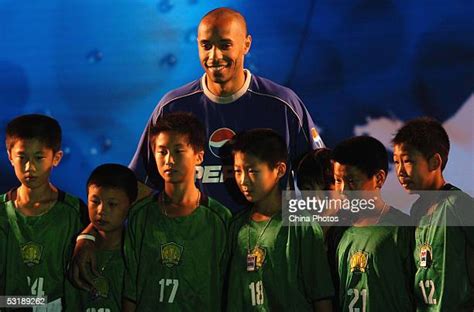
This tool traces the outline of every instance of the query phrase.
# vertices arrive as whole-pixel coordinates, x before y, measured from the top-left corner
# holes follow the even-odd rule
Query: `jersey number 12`
[[[419,283],[419,286],[421,290],[425,304],[430,304],[437,305],[437,301],[435,297],[434,299],[435,291],[435,285],[433,281],[434,280],[424,280],[426,281],[421,280]],[[427,296],[427,290],[429,290],[429,294]]]

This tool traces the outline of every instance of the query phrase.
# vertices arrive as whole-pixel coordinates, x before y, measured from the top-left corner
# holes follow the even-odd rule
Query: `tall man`
[[[151,127],[161,115],[175,111],[191,111],[205,124],[208,139],[203,164],[197,168],[197,178],[202,184],[203,191],[214,197],[235,212],[239,207],[233,194],[238,194],[238,188],[232,188],[233,177],[232,166],[225,166],[225,144],[235,133],[252,128],[272,128],[285,138],[289,149],[290,183],[292,179],[291,172],[292,166],[302,154],[314,148],[323,147],[323,143],[309,114],[303,103],[293,91],[266,79],[257,76],[244,69],[244,59],[251,46],[252,38],[247,32],[247,26],[244,17],[236,11],[226,8],[218,8],[206,14],[202,19],[198,28],[198,45],[200,61],[205,73],[202,77],[168,93],[163,97],[154,110],[145,128],[130,166],[136,172],[138,179],[150,187],[159,188],[161,184],[149,141],[149,135]],[[230,183],[224,183],[228,177]],[[284,179],[284,184],[288,184],[288,180]]]
[[[154,188],[162,188],[162,181],[158,172],[150,142],[150,130],[162,114],[179,111],[192,112],[204,125],[208,140],[202,165],[197,168],[197,178],[201,183],[201,190],[226,206],[234,213],[244,206],[239,204],[241,194],[233,179],[233,167],[229,162],[227,166],[225,143],[231,139],[235,133],[252,128],[272,128],[284,138],[289,150],[288,177],[281,180],[282,184],[291,185],[292,181],[291,169],[296,165],[299,156],[312,149],[324,146],[312,120],[303,103],[293,91],[268,80],[252,74],[244,68],[244,57],[250,50],[252,38],[247,32],[246,22],[242,15],[234,10],[226,8],[218,8],[207,13],[200,22],[198,29],[198,45],[200,60],[205,73],[202,77],[168,93],[162,98],[154,110],[145,128],[130,166],[141,182],[139,197],[143,197],[149,191],[144,185]],[[71,273],[76,284],[82,288],[88,288],[92,280],[90,269],[95,267],[95,259],[92,248],[85,243],[76,246],[74,259],[71,268]],[[90,226],[84,232],[90,232]]]

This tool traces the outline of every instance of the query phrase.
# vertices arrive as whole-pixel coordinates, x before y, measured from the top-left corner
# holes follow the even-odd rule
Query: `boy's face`
[[[54,153],[52,149],[45,146],[45,144],[36,139],[19,139],[8,152],[8,156],[17,177],[20,182],[27,187],[33,189],[42,186],[47,183],[49,183],[49,178],[52,168],[58,165],[62,157],[62,150]]]
[[[377,187],[381,187],[377,181],[376,175],[369,177],[361,170],[355,166],[351,165],[345,165],[338,162],[334,162],[334,167],[335,189],[337,191],[343,193],[347,191],[375,191]]]
[[[395,166],[397,177],[402,187],[410,193],[416,190],[426,190],[430,189],[433,174],[430,170],[428,160],[419,151],[404,144],[395,144],[394,149],[393,158]]]
[[[128,213],[130,202],[126,192],[122,189],[110,187],[103,187],[92,184],[88,188],[88,205],[89,217],[91,222],[98,231],[111,232],[121,228]]]
[[[248,201],[254,203],[266,198],[268,194],[278,186],[279,179],[284,175],[286,167],[282,169],[278,167],[271,169],[267,163],[248,153],[236,152],[234,155],[234,176],[240,190]]]
[[[174,131],[166,131],[160,133],[155,137],[154,154],[158,170],[165,183],[180,183],[188,181],[194,181],[196,166],[202,163],[204,152],[202,151],[196,152],[189,142],[187,135],[181,134]]]

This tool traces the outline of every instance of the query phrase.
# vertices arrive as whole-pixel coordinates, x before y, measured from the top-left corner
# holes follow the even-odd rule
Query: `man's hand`
[[[90,291],[94,287],[93,282],[94,278],[100,275],[97,270],[96,265],[96,249],[95,244],[92,240],[83,239],[76,242],[75,248],[69,269],[69,276],[73,284],[78,287],[84,290]],[[89,225],[84,232],[95,234],[92,224]]]

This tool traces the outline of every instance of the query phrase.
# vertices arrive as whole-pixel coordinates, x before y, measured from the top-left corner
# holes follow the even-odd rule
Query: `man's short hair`
[[[91,184],[99,187],[120,189],[126,193],[130,203],[132,203],[136,200],[138,192],[137,181],[135,174],[132,170],[125,166],[118,164],[114,164],[110,163],[108,164],[104,164],[99,166],[93,170],[87,181],[87,194]]]
[[[388,154],[384,145],[378,140],[369,136],[357,136],[345,140],[336,145],[333,151],[333,160],[343,165],[349,165],[354,166],[366,174],[369,178],[375,175],[379,170],[383,170],[388,175]]]
[[[163,132],[170,132],[172,131],[187,136],[190,145],[193,147],[194,151],[203,151],[205,146],[206,138],[205,128],[201,122],[192,113],[186,112],[171,112],[160,117],[150,131],[150,141],[154,151],[154,141],[159,134]]]
[[[9,152],[18,140],[26,140],[35,139],[39,141],[48,148],[52,149],[54,153],[60,150],[61,146],[62,132],[61,128],[57,120],[48,116],[37,114],[30,114],[24,115],[15,118],[8,123],[6,129],[6,147]]]
[[[238,20],[242,25],[243,26],[245,31],[244,32],[247,37],[248,34],[247,23],[244,16],[239,12],[236,10],[229,8],[225,7],[221,7],[212,10],[205,14],[202,18],[200,22],[204,21],[205,19],[213,17],[213,18],[217,18],[223,16],[232,16]]]
[[[424,157],[427,160],[437,153],[441,156],[442,160],[441,170],[444,170],[448,160],[448,156],[450,148],[450,144],[449,137],[446,131],[443,127],[441,123],[434,119],[429,117],[420,117],[406,122],[398,131],[392,141],[393,145],[398,145],[403,144],[415,149],[421,153]]]
[[[330,190],[332,185],[335,183],[333,165],[331,160],[332,156],[331,150],[326,148],[319,148],[306,153],[299,163],[297,169],[297,185],[300,190],[308,190],[308,186],[316,185],[321,190]]]
[[[240,152],[246,154],[250,154],[258,158],[259,160],[268,164],[270,168],[275,168],[279,162],[287,163],[288,152],[286,143],[282,137],[272,129],[263,128],[254,129],[245,131],[238,134],[232,139],[231,143],[233,154]]]

